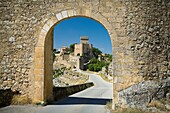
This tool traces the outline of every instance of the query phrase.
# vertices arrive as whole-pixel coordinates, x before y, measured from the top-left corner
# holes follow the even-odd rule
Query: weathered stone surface
[[[144,81],[137,84],[133,85],[130,87],[119,92],[119,105],[121,106],[136,107],[140,108],[145,109],[147,108],[147,104],[151,102],[153,100],[159,100],[164,98],[168,98],[168,96],[170,92],[170,78],[168,78],[160,82],[156,81]]]
[[[170,0],[93,0],[60,0],[39,0],[35,1],[27,0],[1,0],[0,3],[0,67],[0,76],[2,84],[0,84],[0,88],[4,89],[10,87],[14,91],[19,91],[21,94],[26,95],[33,100],[36,96],[32,94],[37,94],[37,97],[41,97],[41,99],[34,99],[37,101],[45,101],[43,96],[48,94],[42,94],[42,92],[49,92],[47,88],[43,89],[44,85],[48,86],[48,76],[41,75],[43,76],[45,81],[39,81],[40,86],[37,89],[35,85],[38,81],[34,80],[35,76],[34,70],[39,69],[43,69],[47,75],[51,73],[50,66],[48,65],[53,65],[44,61],[51,60],[47,57],[48,51],[51,55],[50,45],[52,38],[52,31],[56,23],[65,19],[75,16],[82,16],[89,17],[101,23],[108,31],[112,42],[113,60],[113,75],[120,77],[123,76],[141,76],[148,80],[163,80],[170,76],[170,25]],[[116,97],[118,93],[116,89],[122,89],[115,87],[120,87],[118,83],[114,83],[115,88],[113,90],[115,98],[114,103],[118,103]],[[45,49],[42,53],[38,53],[34,48],[41,47]],[[54,25],[51,24],[47,21],[52,21]],[[37,57],[36,58],[37,54],[42,54]],[[129,78],[130,81],[134,78]],[[131,84],[130,82],[127,86]]]
[[[168,28],[169,22],[169,11],[167,11],[167,8],[170,7],[169,5],[165,5],[165,4],[169,4],[169,1],[165,0],[159,1],[161,0],[152,1],[148,1],[138,2],[141,0],[133,1],[128,1],[128,0],[125,2],[127,6],[126,15],[127,19],[124,22],[125,27],[126,25],[128,35],[131,40],[132,40],[134,44],[135,45],[131,46],[131,51],[133,52],[135,60],[137,60],[138,63],[139,61],[138,67],[139,71],[138,74],[143,76],[146,79],[151,79],[149,80],[156,79],[163,79],[168,77],[169,76],[168,65],[170,60],[169,55],[170,47],[169,49],[170,42],[170,38],[169,40],[170,34],[168,33],[169,31],[169,26]]]

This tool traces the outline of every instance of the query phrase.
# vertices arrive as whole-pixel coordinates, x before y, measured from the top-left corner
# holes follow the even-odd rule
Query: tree
[[[56,52],[56,49],[53,49],[53,52]]]
[[[95,64],[99,61],[95,58],[92,58],[90,61],[91,64]]]
[[[74,52],[75,46],[75,44],[78,44],[76,43],[72,44],[70,44],[70,53]]]
[[[103,68],[104,66],[108,68],[109,64],[110,63],[102,60],[102,61],[97,60],[99,59],[94,58],[92,59],[91,60],[89,66],[88,64],[88,68],[90,71],[94,71],[97,72],[102,70],[102,66]]]
[[[94,64],[90,64],[89,63],[88,68],[90,71],[94,71]]]
[[[112,62],[112,55],[111,54],[107,54],[106,53],[105,58],[107,58],[109,62]]]
[[[101,70],[102,68],[100,65],[96,64],[94,64],[94,71],[97,72]]]
[[[92,51],[96,59],[97,58],[99,58],[97,57],[103,53],[97,48],[93,47]]]

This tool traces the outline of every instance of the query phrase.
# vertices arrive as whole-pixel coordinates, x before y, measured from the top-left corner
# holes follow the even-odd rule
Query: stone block
[[[61,13],[63,18],[67,18],[68,16],[68,15],[67,11],[62,11]]]
[[[34,69],[34,74],[35,76],[40,75],[38,76],[44,75],[44,69],[42,68],[38,69]]]
[[[44,66],[43,61],[37,61],[35,64],[35,68],[38,69],[43,69]]]
[[[36,47],[35,49],[35,53],[43,53],[44,51],[44,47]]]
[[[115,21],[118,23],[119,23],[123,22],[123,18],[117,17]]]
[[[120,28],[121,27],[121,23],[116,22],[116,23],[113,24],[116,29]]]
[[[77,15],[76,10],[73,10],[73,16],[76,16]]]
[[[41,38],[42,39],[43,38],[44,40],[47,34],[47,31],[43,29],[42,29],[40,33],[39,38]]]
[[[43,92],[43,83],[38,81],[36,81],[34,85],[35,89],[34,87],[34,93],[33,102],[35,103],[39,102],[44,101],[43,96],[44,95]]]
[[[37,52],[35,55],[35,56],[37,59],[45,57],[44,56],[44,52]]]
[[[81,15],[81,8],[79,8],[75,10],[76,14],[77,15]]]
[[[39,38],[37,45],[37,47],[44,47],[45,45],[45,38]],[[42,37],[41,35],[40,37]]]
[[[51,28],[54,24],[52,20],[50,20],[52,19],[48,20],[46,24]]]
[[[75,11],[73,10],[69,10],[67,11],[68,13],[69,18],[70,17],[74,16],[73,12]]]
[[[63,14],[59,13],[57,15],[56,13],[56,18],[59,20],[63,19],[62,15]]]
[[[42,71],[42,69],[39,70],[36,70],[34,73],[34,79],[35,81],[39,81],[39,82],[43,81],[44,77],[43,77],[44,73],[40,71]],[[39,73],[43,73],[43,74],[39,74]]]
[[[34,60],[36,61],[35,64],[40,64],[44,63],[44,57],[39,57],[38,59],[36,56]]]
[[[86,8],[86,12],[85,15],[89,17],[91,16],[91,10],[87,9]]]
[[[16,38],[12,36],[9,38],[9,42],[15,42],[15,40]]]
[[[54,23],[52,24],[56,24],[58,21],[59,20],[55,17],[52,17],[50,20]]]
[[[50,25],[49,27],[48,24],[45,24],[43,27],[43,28],[47,33],[50,29]]]
[[[86,16],[86,11],[88,11],[84,8],[81,8],[80,11],[80,15],[82,15]]]
[[[118,30],[116,30],[117,36],[120,37],[126,37],[126,30],[122,29]]]

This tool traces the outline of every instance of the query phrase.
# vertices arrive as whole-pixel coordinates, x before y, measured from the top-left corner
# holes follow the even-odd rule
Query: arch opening
[[[115,34],[114,31],[111,32],[112,29],[109,27],[109,23],[108,23],[102,19],[101,20],[96,18],[96,19],[87,15],[69,15],[69,13],[67,11],[68,16],[65,17],[63,13],[64,12],[57,14],[56,17],[53,17],[49,19],[43,27],[39,36],[38,42],[35,48],[35,56],[34,79],[34,86],[37,86],[35,87],[34,88],[34,93],[35,91],[32,101],[33,103],[42,102],[52,101],[53,99],[53,85],[52,81],[53,77],[53,56],[52,57],[53,51],[53,44],[54,38],[53,40],[54,32],[54,28],[57,24],[66,19],[74,18],[78,17],[82,17],[89,18],[101,24],[107,30],[111,40],[111,44],[113,40],[111,39],[116,36],[116,32]]]

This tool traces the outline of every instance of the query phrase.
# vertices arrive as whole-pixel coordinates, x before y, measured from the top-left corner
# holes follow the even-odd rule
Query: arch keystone
[[[82,13],[82,11],[80,7],[79,9],[75,9],[77,10],[75,11],[77,15],[81,15]]]
[[[68,16],[70,17],[74,15],[73,12],[75,11],[71,10],[66,11],[68,12]]]
[[[85,15],[89,17],[90,17],[91,13],[92,12],[88,9],[86,9],[86,11]]]

